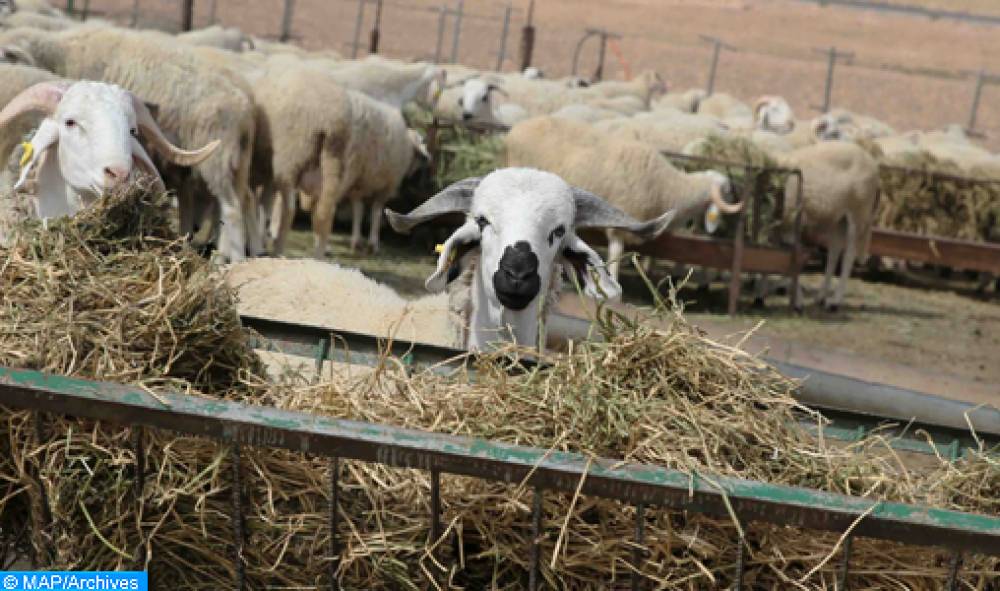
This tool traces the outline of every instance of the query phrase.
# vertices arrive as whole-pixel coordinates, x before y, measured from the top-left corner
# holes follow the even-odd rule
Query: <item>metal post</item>
[[[506,47],[512,11],[512,7],[509,3],[505,9],[501,35],[500,40],[500,45],[497,60],[496,70],[501,72],[506,55]]]
[[[537,484],[534,489],[534,493],[532,507],[532,531],[531,546],[529,552],[529,582],[528,587],[529,591],[536,591],[539,587],[540,581],[541,551],[543,496],[543,490]]]
[[[139,14],[139,8],[140,0],[134,0],[130,20],[130,27],[133,28],[137,27]]]
[[[66,5],[66,11],[67,15],[72,16],[74,11],[74,0],[67,0]]]
[[[181,25],[181,31],[191,31],[193,24],[194,0],[182,0]]]
[[[83,12],[81,18],[82,21],[86,21],[89,18],[90,0],[84,0],[84,7]]]
[[[835,47],[831,46],[829,50],[828,65],[825,86],[823,107],[821,112],[825,113],[829,112],[831,102],[833,79],[835,64],[837,55]]]
[[[975,128],[979,105],[982,91],[986,76],[984,71],[980,70],[977,75],[976,85],[972,103],[970,110],[969,118],[967,126],[967,131],[973,131]]]
[[[360,38],[366,0],[358,0],[358,11],[356,19],[356,23],[354,32],[351,57],[355,60],[357,58],[358,50],[360,43]]]
[[[294,0],[284,0],[284,5],[281,28],[280,41],[287,42],[291,37],[291,30],[294,6]]]
[[[456,14],[454,27],[452,48],[451,53],[450,63],[457,63],[458,57],[459,43],[463,17],[464,7],[464,0],[458,0],[457,7],[455,13]]]
[[[600,34],[600,41],[598,65],[593,78],[596,81],[601,81],[603,76],[603,71],[606,54],[606,49],[608,34],[607,32],[602,30]]]
[[[376,4],[375,21],[370,36],[369,53],[374,54],[378,53],[378,49],[380,36],[380,30],[383,8],[383,0],[375,0]]]
[[[446,5],[442,5],[439,9],[437,39],[434,56],[434,63],[437,64],[441,63],[443,47],[443,42],[446,20],[449,10]]]
[[[716,77],[717,69],[721,47],[721,43],[717,38],[713,43],[713,53],[708,81],[705,95],[710,96],[713,94]]]
[[[522,29],[520,47],[520,72],[531,66],[533,50],[535,38],[535,29],[533,25],[534,0],[530,0],[526,23]]]
[[[209,24],[214,26],[217,22],[217,0],[211,0],[210,5]]]

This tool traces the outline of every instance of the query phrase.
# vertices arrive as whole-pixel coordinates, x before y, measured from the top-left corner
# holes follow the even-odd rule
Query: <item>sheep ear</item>
[[[413,227],[437,217],[451,213],[467,213],[471,205],[473,193],[483,177],[473,177],[454,183],[430,198],[408,214],[400,214],[390,210],[386,210],[386,215],[391,226],[397,232],[405,234],[410,232]]]
[[[572,269],[575,281],[579,284],[585,295],[595,298],[607,298],[614,299],[621,295],[621,287],[608,271],[604,262],[596,252],[580,238],[572,234],[567,236],[561,255],[561,261],[565,269]]]
[[[675,216],[675,211],[671,210],[652,220],[645,222],[639,222],[619,209],[609,204],[603,199],[588,191],[574,187],[573,195],[576,206],[575,228],[590,228],[595,227],[621,229],[631,233],[644,240],[649,240],[655,238],[665,231]]]
[[[476,223],[469,221],[451,235],[441,248],[439,255],[435,272],[426,280],[425,285],[428,290],[434,293],[438,293],[442,291],[460,275],[468,261],[467,255],[479,247],[481,232]]]
[[[17,182],[14,186],[15,191],[20,189],[24,184],[34,166],[39,163],[47,151],[58,143],[59,131],[59,125],[54,121],[50,119],[45,119],[38,128],[31,140],[27,144],[26,149],[25,158],[22,162],[22,168],[21,173]]]

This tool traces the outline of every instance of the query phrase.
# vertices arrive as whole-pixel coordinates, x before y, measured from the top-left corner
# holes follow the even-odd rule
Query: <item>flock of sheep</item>
[[[347,197],[353,207],[352,249],[362,248],[362,222],[366,209],[371,211],[367,248],[376,253],[385,204],[396,195],[404,179],[429,156],[420,133],[408,127],[402,110],[412,103],[441,117],[510,126],[504,143],[507,168],[451,186],[405,216],[387,211],[389,223],[401,233],[444,214],[463,213],[467,220],[444,244],[428,288],[439,291],[461,276],[469,288],[467,346],[481,349],[503,329],[505,339],[534,344],[550,297],[564,274],[596,298],[620,294],[617,263],[628,240],[645,240],[700,219],[711,233],[722,215],[741,211],[726,176],[717,172],[686,173],[673,166],[660,151],[695,153],[711,135],[745,137],[787,167],[802,170],[803,237],[827,248],[829,254],[822,297],[828,305],[840,305],[855,258],[865,256],[879,187],[878,164],[922,151],[968,164],[970,171],[988,171],[999,161],[957,131],[898,134],[880,121],[838,110],[809,121],[798,121],[783,98],[765,95],[751,107],[726,94],[669,93],[661,76],[649,70],[630,81],[589,84],[579,79],[547,80],[536,69],[510,74],[383,59],[344,60],[332,52],[307,52],[293,46],[250,38],[237,30],[218,27],[178,35],[118,28],[106,22],[76,23],[39,0],[0,0],[0,159],[11,164],[0,173],[0,190],[33,190],[38,217],[73,215],[103,190],[128,180],[135,169],[155,176],[176,195],[181,232],[215,243],[221,259],[232,262],[283,250],[297,208],[311,212],[316,258],[324,258],[337,205]],[[575,234],[576,228],[606,228],[610,246],[608,264]],[[795,182],[788,182],[785,213],[795,211],[799,192]],[[831,296],[831,278],[840,259],[840,283]]]

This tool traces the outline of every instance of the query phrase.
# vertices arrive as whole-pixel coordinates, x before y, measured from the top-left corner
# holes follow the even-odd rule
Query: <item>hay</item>
[[[951,161],[938,159],[925,151],[896,157],[884,163],[891,165],[881,167],[881,196],[876,215],[877,226],[905,232],[977,241],[999,241],[1000,235],[993,234],[1000,220],[1000,180],[982,173],[972,174]]]
[[[843,447],[809,437],[796,421],[819,421],[791,399],[792,384],[756,359],[708,340],[671,311],[659,330],[608,314],[599,318],[606,341],[585,343],[550,359],[551,369],[511,377],[498,357],[481,360],[476,381],[461,372],[451,376],[410,375],[391,358],[360,379],[334,377],[319,386],[291,381],[275,385],[253,377],[258,365],[235,321],[231,293],[205,265],[165,232],[159,208],[132,207],[140,219],[106,223],[96,214],[22,240],[5,254],[4,288],[19,289],[26,311],[5,306],[0,327],[18,355],[3,360],[62,373],[155,384],[171,380],[215,395],[262,404],[661,465],[702,475],[724,474],[853,494],[999,514],[1000,465],[985,453],[921,472],[910,472],[877,435]],[[31,542],[40,565],[55,568],[149,568],[155,585],[165,588],[213,589],[232,586],[231,459],[225,446],[156,430],[145,436],[146,487],[136,502],[132,432],[91,422],[49,416],[41,425],[29,413],[6,413],[2,421],[0,476],[7,490],[0,505],[4,533],[31,524]],[[345,461],[340,478],[343,551],[337,575],[345,589],[416,589],[432,578],[441,586],[518,589],[525,587],[530,528],[530,489],[450,476],[442,477],[445,535],[433,558],[428,545],[429,484],[427,473]],[[249,588],[327,586],[329,461],[282,451],[248,449],[243,452],[247,538],[245,550]],[[546,494],[542,570],[548,588],[613,589],[628,582],[634,508],[591,498]],[[724,588],[731,585],[739,531],[733,521],[648,508],[642,572],[664,589]],[[753,524],[745,527],[749,558],[746,582],[754,588],[834,588],[838,535]],[[860,539],[853,542],[851,589],[938,588],[947,577],[947,556],[938,551]],[[1000,574],[999,560],[968,556],[962,579],[971,588],[989,588]],[[169,341],[196,350],[201,359],[159,355]],[[74,357],[46,345],[72,342]],[[144,229],[135,237],[121,234],[125,227]],[[14,326],[28,329],[17,341]]]

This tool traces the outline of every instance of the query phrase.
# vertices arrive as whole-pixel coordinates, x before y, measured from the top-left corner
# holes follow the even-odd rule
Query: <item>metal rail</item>
[[[976,406],[882,384],[873,383],[770,359],[765,360],[790,378],[802,381],[794,396],[799,402],[823,414],[833,422],[824,428],[824,435],[839,440],[855,440],[877,429],[898,449],[928,454],[940,453],[957,459],[968,449],[978,449],[979,444],[969,431],[971,426],[987,448],[1000,444],[1000,410],[990,407]],[[240,317],[244,326],[256,332],[253,347],[316,360],[317,370],[325,360],[373,365],[390,352],[415,369],[424,368],[445,372],[468,366],[471,356],[466,351],[416,342],[386,339],[371,335],[305,324],[284,322],[244,315]],[[571,317],[559,317],[556,324],[574,338],[587,338],[588,321]],[[927,432],[934,445],[915,437],[919,431]]]
[[[242,586],[243,560],[238,551],[243,542],[242,505],[239,489],[239,447],[245,445],[329,456],[333,460],[332,487],[338,487],[339,459],[349,459],[431,471],[432,476],[446,473],[534,487],[533,529],[540,534],[543,491],[574,492],[631,503],[645,509],[655,507],[696,512],[736,521],[742,532],[750,523],[759,522],[837,532],[851,531],[850,536],[871,537],[916,545],[948,548],[957,557],[966,552],[1000,556],[1000,518],[862,498],[728,477],[681,472],[654,466],[585,457],[581,454],[560,452],[315,415],[167,392],[154,396],[140,388],[0,367],[0,393],[4,406],[159,429],[220,440],[233,446],[234,469],[233,522],[237,584]],[[430,528],[438,532],[440,505],[439,478],[432,477],[432,513],[429,517]],[[537,583],[540,555],[536,534],[531,545],[531,579]],[[331,511],[331,553],[340,549],[336,506]],[[746,561],[740,551],[737,580],[741,582]],[[641,542],[643,529],[637,523],[636,538]]]

